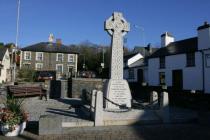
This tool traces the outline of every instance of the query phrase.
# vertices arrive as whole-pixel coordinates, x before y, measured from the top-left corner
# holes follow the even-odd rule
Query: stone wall
[[[92,90],[97,88],[100,87],[104,87],[104,85],[107,80],[105,79],[101,79],[85,78],[72,78],[71,91],[71,96],[69,96],[73,98],[77,98],[81,97],[82,93],[85,91],[91,92]]]

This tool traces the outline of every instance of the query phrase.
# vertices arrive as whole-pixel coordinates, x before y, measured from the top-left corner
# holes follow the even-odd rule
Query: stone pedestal
[[[109,109],[120,109],[120,107],[110,102],[113,102],[117,104],[121,105],[125,107],[131,108],[131,98],[132,100],[130,89],[128,84],[126,80],[118,80],[110,79],[108,82],[106,92],[106,98],[110,100],[111,101],[107,101],[106,99],[106,108]]]
[[[68,81],[66,80],[61,80],[61,98],[63,98],[67,97],[68,87]]]
[[[170,122],[170,118],[169,105],[169,100],[168,93],[167,92],[163,92],[161,93],[160,108],[160,115],[164,123],[169,123]]]
[[[96,102],[95,109],[95,118],[94,125],[97,126],[103,126],[104,125],[103,122],[104,119],[103,114],[103,92],[99,91],[97,91],[95,101]]]

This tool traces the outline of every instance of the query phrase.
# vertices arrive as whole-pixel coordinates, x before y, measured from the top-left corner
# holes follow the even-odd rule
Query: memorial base
[[[110,79],[107,84],[106,92],[106,98],[109,99],[105,101],[106,109],[116,109],[127,108],[131,108],[131,98],[132,100],[130,89],[128,84],[126,80],[120,80]]]

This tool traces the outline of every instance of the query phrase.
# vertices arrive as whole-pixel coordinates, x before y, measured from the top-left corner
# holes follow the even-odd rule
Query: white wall
[[[159,84],[159,72],[165,72],[166,84],[168,86],[172,86],[172,71],[175,70],[182,69],[183,71],[183,89],[188,90],[193,89],[198,90],[202,90],[202,56],[200,52],[199,52],[195,54],[195,67],[186,67],[186,56],[187,55],[183,54],[168,56],[165,57],[165,69],[159,69],[159,58],[157,58],[149,59],[148,75],[149,81],[149,85],[152,86],[158,86]]]
[[[124,69],[124,79],[125,79],[129,82],[138,82],[138,69],[143,69],[143,77],[144,75],[143,79],[145,83],[146,81],[148,84],[148,68],[147,67],[143,67],[139,68],[141,67],[132,68],[134,69],[134,79],[129,79],[129,69]]]
[[[199,50],[206,49],[210,48],[210,28],[208,28],[204,29],[198,30],[198,48]]]
[[[10,68],[10,60],[8,48],[4,56],[1,65],[2,63],[3,67],[1,70],[0,82],[1,84],[4,80],[4,82],[8,81],[9,77],[7,76],[11,76],[7,73],[7,70],[11,69]]]
[[[205,61],[204,66],[205,73],[204,71],[205,75],[203,76],[205,76],[204,80],[205,78],[205,93],[209,93],[210,95],[210,66],[209,68],[206,64],[206,58],[204,57],[205,60],[204,63]],[[210,54],[210,50],[208,50],[204,52],[204,56],[207,55],[205,54]]]
[[[151,86],[158,86],[159,84],[159,58],[151,58],[153,59],[149,59],[148,64],[148,84]]]

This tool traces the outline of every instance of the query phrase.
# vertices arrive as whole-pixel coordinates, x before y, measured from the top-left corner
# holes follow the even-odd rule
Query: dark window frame
[[[189,67],[194,67],[195,65],[195,53],[187,53],[186,56],[186,66]]]
[[[165,72],[159,72],[159,85],[166,85],[166,77]],[[165,82],[162,82],[161,77],[162,73],[164,75],[163,80]]]
[[[159,67],[160,69],[164,69],[165,67],[165,56],[163,56],[159,58]]]
[[[210,59],[210,54],[205,54],[205,58],[206,68],[210,68],[210,64],[209,66],[207,60]]]
[[[128,79],[135,79],[135,74],[134,69],[128,69]]]

